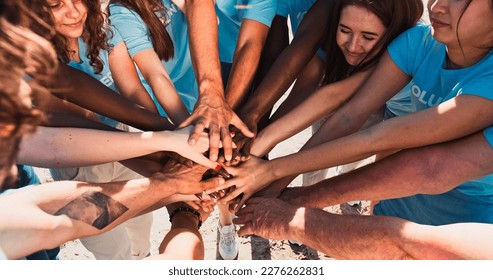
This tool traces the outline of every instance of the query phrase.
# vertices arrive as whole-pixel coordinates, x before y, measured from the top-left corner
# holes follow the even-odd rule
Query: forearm
[[[242,109],[240,115],[245,116],[249,115],[256,121],[266,114],[286,91],[287,91],[298,75],[313,57],[325,41],[328,33],[328,26],[327,21],[320,21],[321,18],[326,18],[333,7],[334,1],[317,1],[307,13],[302,22],[290,45],[286,47],[273,64],[263,79],[261,84],[257,87],[253,95]]]
[[[215,94],[224,97],[224,90],[222,84],[221,71],[218,50],[218,37],[217,20],[214,6],[215,0],[185,0],[185,8],[189,31],[190,47],[191,57],[195,75],[199,86],[199,94]]]
[[[493,227],[488,224],[475,224],[471,223],[455,224],[440,226],[425,226],[394,217],[375,216],[337,215],[328,213],[322,210],[306,208],[299,208],[296,214],[303,214],[289,234],[290,238],[301,241],[305,244],[330,256],[339,259],[394,259],[398,260],[421,259],[491,259],[493,255],[493,249],[488,238],[493,231]]]
[[[364,71],[356,74],[342,81],[324,86],[311,95],[304,101],[287,114],[276,120],[259,133],[252,150],[252,154],[258,156],[262,156],[280,142],[285,140],[325,117],[330,115],[352,97],[358,88],[366,79],[371,71]],[[311,146],[315,144],[312,139]],[[336,137],[339,135],[334,135],[331,137]],[[320,143],[318,140],[316,143]]]
[[[248,101],[240,110],[240,115],[251,118],[256,122],[267,113],[289,88],[308,61],[312,58],[316,51],[317,50],[309,50],[307,55],[300,56],[305,53],[299,53],[297,45],[289,45],[279,56],[263,79],[263,82],[257,87]]]
[[[177,126],[189,117],[189,112],[180,96],[176,90],[170,78],[162,74],[156,74],[149,78],[148,80],[151,86],[158,101],[174,124]]]
[[[296,231],[295,240],[299,240],[311,247],[337,259],[394,259],[398,260],[421,259],[491,259],[493,255],[493,249],[487,237],[493,232],[493,227],[488,224],[475,224],[471,223],[455,224],[440,226],[427,226],[421,225],[395,217],[373,216],[358,216],[354,215],[348,216],[330,214],[322,210],[312,209],[306,209],[305,221],[314,221],[313,223],[305,222],[305,232]]]
[[[481,132],[471,136],[448,143],[407,150],[398,153],[368,166],[362,167],[348,174],[341,175],[318,183],[312,186],[297,190],[290,194],[288,200],[293,203],[310,207],[322,208],[328,206],[342,203],[353,200],[379,200],[396,198],[419,194],[439,194],[447,191],[466,181],[485,176],[493,172],[493,165],[490,160],[493,155],[493,149],[491,149]]]
[[[18,159],[19,163],[48,168],[73,167],[92,165],[123,160],[136,157],[171,148],[173,144],[166,137],[167,132],[144,132],[140,133],[126,132],[114,132],[89,129],[39,127],[35,134],[24,137]]]
[[[249,19],[243,19],[239,34],[233,59],[233,63],[231,72],[225,92],[226,102],[234,111],[243,103],[251,89],[252,85],[259,63],[263,47],[267,38],[269,27],[260,22]]]
[[[251,88],[255,73],[257,69],[260,57],[261,45],[256,44],[252,43],[247,43],[238,48],[237,47],[233,61],[233,65],[225,92],[225,98],[228,105],[235,111],[244,101],[248,95],[248,93]]]
[[[51,248],[73,239],[102,233],[129,219],[139,212],[163,198],[172,194],[172,190],[154,185],[150,179],[141,179],[122,183],[94,184],[78,182],[57,182],[39,186],[1,198],[2,228],[0,235],[1,246],[9,258],[18,258],[41,249]],[[91,222],[102,215],[108,218],[101,223]],[[13,213],[9,210],[14,208],[24,209]],[[90,210],[96,207],[100,210],[91,212]],[[96,198],[97,202],[93,202],[92,198]],[[45,188],[50,188],[49,193]],[[90,213],[94,214],[84,215]]]
[[[82,72],[65,65],[60,65],[56,80],[58,84],[54,84],[54,88],[59,89],[52,92],[57,96],[67,100],[92,111],[143,130],[171,130],[175,128],[168,120],[143,108],[111,90],[93,78]]]
[[[298,208],[296,212],[296,217],[290,222],[290,226],[287,238],[302,242],[308,246],[334,258],[339,259],[404,259],[413,258],[401,248],[402,238],[401,231],[405,230],[406,222],[399,219],[387,217],[363,216],[345,216],[332,214],[318,209],[302,208]]]
[[[255,83],[254,87],[256,88],[261,82],[264,78],[270,68],[273,64],[277,58],[282,52],[289,44],[289,32],[287,22],[287,18],[277,15],[276,15],[273,20],[267,36],[265,44],[263,48],[261,58],[256,76]]]

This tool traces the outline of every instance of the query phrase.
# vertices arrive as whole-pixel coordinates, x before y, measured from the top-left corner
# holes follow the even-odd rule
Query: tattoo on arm
[[[101,230],[110,224],[128,210],[126,206],[106,195],[100,192],[89,191],[84,193],[79,197],[70,202],[56,212],[55,215],[66,215],[72,219],[78,220],[95,227]]]

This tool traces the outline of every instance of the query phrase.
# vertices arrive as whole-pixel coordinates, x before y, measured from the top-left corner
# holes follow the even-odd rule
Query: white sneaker
[[[218,226],[219,238],[219,253],[223,260],[233,260],[237,258],[239,252],[239,248],[235,225],[233,224],[226,226],[221,227],[220,222]]]

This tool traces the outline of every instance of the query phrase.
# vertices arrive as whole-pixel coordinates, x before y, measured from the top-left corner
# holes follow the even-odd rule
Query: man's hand
[[[240,160],[243,161],[247,161],[250,156],[250,151],[253,145],[255,138],[257,134],[257,122],[253,119],[248,117],[244,117],[243,120],[246,125],[253,134],[253,136],[243,134],[240,130],[235,127],[232,127],[231,130],[234,134],[233,140],[236,145],[235,153],[233,155],[233,159],[236,159],[237,157],[241,157]]]
[[[220,142],[222,142],[225,158],[229,162],[232,158],[232,140],[229,128],[230,124],[236,126],[246,137],[254,137],[253,133],[247,127],[225,102],[224,97],[213,93],[200,95],[195,108],[191,116],[180,125],[180,128],[193,124],[195,124],[194,130],[190,136],[189,141],[189,145],[194,145],[197,141],[202,133],[205,129],[209,129],[209,143],[210,147],[209,152],[209,157],[212,161],[216,161],[218,157]]]
[[[164,183],[166,188],[174,188],[175,193],[178,194],[191,195],[204,192],[207,194],[216,192],[225,188],[224,183],[224,179],[220,177],[215,177],[202,181],[202,176],[208,168],[201,165],[195,165],[191,168],[178,163],[172,160],[170,160],[163,169],[163,173],[157,173],[151,177],[158,183]]]
[[[237,218],[232,221],[236,224],[243,225],[238,232],[238,236],[255,235],[269,239],[280,240],[289,239],[289,235],[293,227],[293,222],[296,222],[296,216],[297,208],[277,199],[253,198],[247,201],[246,206],[236,213]]]

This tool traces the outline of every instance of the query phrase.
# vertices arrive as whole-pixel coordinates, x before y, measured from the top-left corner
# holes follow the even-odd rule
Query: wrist
[[[169,220],[171,224],[180,227],[184,225],[189,225],[191,222],[194,226],[196,225],[199,230],[202,224],[202,220],[201,216],[199,212],[189,207],[178,207],[171,212],[169,216]],[[172,222],[175,221],[174,223]]]
[[[279,160],[277,159],[272,159],[274,160],[269,160],[265,166],[269,171],[268,175],[269,174],[272,181],[272,182],[280,179],[288,175],[289,174],[284,174],[284,168],[280,168],[279,165]]]
[[[222,97],[224,100],[224,90],[221,83],[222,79],[216,79],[204,78],[199,81],[199,95],[201,96],[212,95],[216,95]]]
[[[173,140],[172,140],[175,133],[174,132],[169,130],[165,130],[165,131],[156,132],[154,133],[150,133],[150,134],[149,138],[152,140],[151,144],[152,148],[152,152],[167,151],[174,151],[175,144]],[[144,139],[146,139],[146,132],[143,136]]]
[[[152,188],[157,190],[157,192],[160,197],[160,199],[163,199],[173,195],[177,193],[178,192],[178,188],[165,174],[161,173],[158,172],[149,177],[149,184]]]

